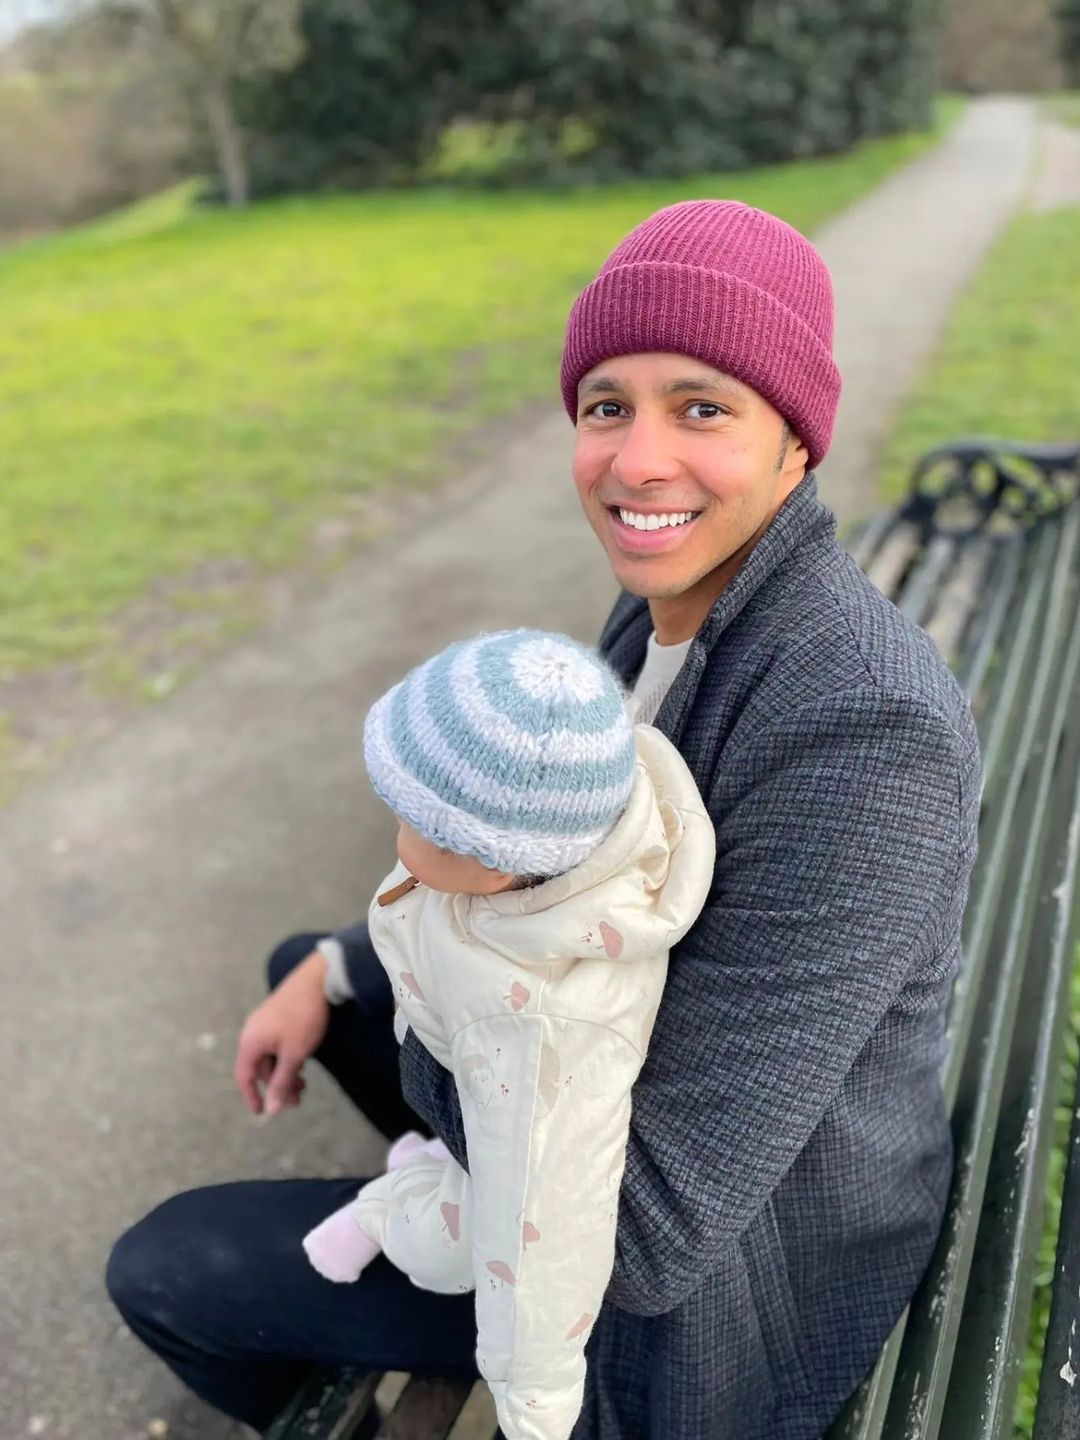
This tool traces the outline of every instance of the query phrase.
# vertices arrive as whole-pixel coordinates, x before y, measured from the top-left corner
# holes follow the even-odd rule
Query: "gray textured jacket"
[[[870,1365],[924,1272],[939,1229],[951,1168],[950,1135],[940,1085],[946,1005],[958,961],[961,918],[975,846],[981,772],[975,730],[966,700],[930,641],[878,594],[836,542],[834,522],[809,476],[794,492],[702,625],[655,722],[686,758],[717,828],[715,881],[703,914],[674,953],[646,1065],[633,1092],[632,1126],[618,1219],[616,1268],[589,1346],[586,1398],[573,1440],[811,1440],[821,1434]],[[457,1095],[447,1072],[410,1035],[401,1055],[404,1095],[466,1165]],[[628,683],[641,665],[651,624],[646,602],[623,593],[605,627],[599,647]]]

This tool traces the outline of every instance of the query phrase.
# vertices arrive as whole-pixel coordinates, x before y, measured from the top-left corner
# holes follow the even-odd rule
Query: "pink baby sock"
[[[421,1155],[442,1160],[451,1158],[449,1150],[438,1138],[426,1141],[418,1132],[406,1132],[394,1142],[388,1153],[387,1162],[387,1170],[392,1171],[400,1168],[409,1161]]]
[[[380,1251],[380,1247],[358,1226],[354,1217],[354,1202],[350,1202],[332,1214],[306,1235],[302,1243],[314,1268],[327,1279],[341,1283],[354,1282]],[[400,1169],[411,1160],[423,1155],[440,1160],[450,1159],[450,1153],[442,1142],[436,1139],[426,1141],[418,1132],[407,1132],[394,1143],[389,1152],[387,1162],[388,1171]]]
[[[353,1216],[353,1201],[333,1213],[305,1236],[303,1246],[314,1268],[327,1279],[340,1283],[356,1281],[364,1269],[380,1252],[379,1246],[358,1226]]]

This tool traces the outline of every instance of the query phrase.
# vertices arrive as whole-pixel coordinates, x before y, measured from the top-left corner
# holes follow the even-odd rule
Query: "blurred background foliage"
[[[257,190],[409,183],[432,176],[517,184],[603,181],[639,175],[668,177],[843,151],[860,139],[925,125],[937,82],[932,56],[933,1],[805,0],[801,4],[721,3],[717,0],[470,0],[452,5],[405,0],[307,0],[300,18],[306,54],[286,77],[255,76],[240,88],[238,106],[252,135],[252,165]]]
[[[454,0],[37,0],[47,17],[0,48],[0,236],[25,235],[100,213],[197,172],[208,177],[206,197],[233,203],[284,193],[442,184],[563,186],[640,177],[669,178],[841,152],[868,138],[925,127],[938,89],[1054,91],[1074,82],[1080,65],[1080,0]]]
[[[863,139],[926,126],[939,81],[940,0],[479,0],[115,0],[54,0],[48,22],[29,27],[0,52],[0,233],[23,234],[99,213],[196,171],[211,176],[211,194],[238,204],[272,194],[455,182],[490,185],[591,183],[631,177],[671,177],[841,152]],[[1042,39],[1057,34],[1047,9]],[[955,24],[960,25],[964,0],[953,0]],[[1061,83],[1058,63],[1047,83]]]

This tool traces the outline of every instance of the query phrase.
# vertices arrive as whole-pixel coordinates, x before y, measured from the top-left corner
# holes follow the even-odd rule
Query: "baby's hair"
[[[510,888],[513,890],[517,890],[535,887],[555,877],[544,875],[525,875],[515,877],[514,883]]]

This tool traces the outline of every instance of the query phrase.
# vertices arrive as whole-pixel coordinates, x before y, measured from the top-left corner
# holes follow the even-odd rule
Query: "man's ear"
[[[797,480],[801,480],[808,468],[809,454],[807,447],[800,437],[789,427],[783,471],[786,475],[790,475],[794,472]]]

